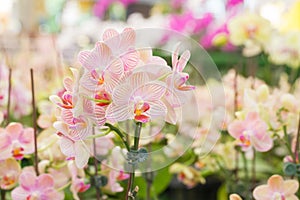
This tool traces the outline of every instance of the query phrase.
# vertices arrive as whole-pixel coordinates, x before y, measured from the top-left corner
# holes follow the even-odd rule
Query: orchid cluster
[[[189,123],[187,130],[193,126],[199,126],[199,132],[193,144],[192,162],[175,163],[170,169],[173,173],[178,174],[178,179],[189,187],[193,187],[200,183],[204,183],[206,174],[219,174],[224,177],[227,183],[227,191],[232,192],[239,193],[240,196],[232,195],[231,199],[248,199],[252,196],[251,192],[254,188],[253,194],[254,199],[273,199],[279,197],[283,199],[298,199],[294,194],[298,192],[299,181],[294,177],[300,177],[296,169],[299,163],[299,118],[300,108],[297,100],[299,97],[299,80],[296,81],[293,86],[288,83],[287,75],[282,74],[280,81],[280,87],[270,87],[262,80],[253,77],[245,78],[237,74],[232,70],[227,73],[223,78],[223,85],[216,84],[215,87],[225,88],[226,104],[225,102],[226,115],[223,119],[222,126],[215,129],[210,127],[212,122],[206,120],[214,113],[217,114],[221,109],[215,109],[210,99],[209,92],[206,87],[198,87],[196,90],[199,95],[197,100],[203,105],[200,109],[202,113],[199,121],[186,118]],[[203,141],[207,144],[216,137],[221,137],[213,149],[206,150],[211,151],[208,155],[203,156],[204,147],[200,145]],[[267,178],[266,174],[271,175],[275,172],[291,178],[283,184],[283,178],[279,175],[273,175],[268,182],[268,186],[257,186],[257,181]],[[278,165],[279,169],[269,165],[270,162]],[[273,155],[267,159],[265,155]]]
[[[187,84],[189,75],[183,71],[189,59],[190,55],[189,51],[185,51],[179,58],[179,48],[176,49],[172,56],[172,69],[164,59],[152,55],[151,48],[141,49],[135,49],[135,31],[130,28],[125,28],[121,34],[115,30],[111,29],[106,30],[103,35],[102,40],[96,43],[93,49],[80,52],[77,58],[83,68],[77,69],[72,68],[73,78],[68,77],[64,79],[64,92],[59,95],[50,96],[50,100],[56,104],[60,111],[59,121],[54,122],[53,126],[57,129],[57,134],[60,138],[60,146],[62,153],[66,156],[68,160],[74,160],[78,168],[84,168],[87,164],[90,156],[106,155],[114,152],[112,140],[112,136],[107,135],[103,137],[103,129],[108,128],[108,132],[113,131],[117,133],[120,137],[125,146],[127,151],[138,150],[138,141],[135,140],[133,150],[129,145],[130,141],[125,140],[122,131],[118,129],[116,123],[128,120],[133,120],[138,127],[156,119],[162,120],[172,124],[176,124],[179,118],[178,111],[185,102],[187,92],[192,90],[196,87]],[[109,182],[114,178],[121,176],[123,172],[119,171],[118,173],[110,174]],[[92,138],[95,138],[96,144],[93,145]],[[96,151],[92,152],[93,146],[96,146]],[[116,167],[117,163],[112,165]],[[135,139],[139,137],[135,135]],[[115,191],[123,191],[119,189]]]

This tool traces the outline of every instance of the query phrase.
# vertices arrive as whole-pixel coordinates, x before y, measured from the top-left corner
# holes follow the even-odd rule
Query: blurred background
[[[8,68],[13,68],[12,109],[14,110],[13,117],[25,121],[31,118],[31,101],[29,68],[33,68],[35,73],[37,96],[37,100],[48,100],[49,95],[57,93],[62,87],[62,80],[65,74],[69,72],[68,68],[78,66],[77,57],[79,51],[93,48],[96,41],[100,40],[105,29],[114,28],[121,32],[125,27],[132,27],[136,29],[147,28],[161,28],[176,31],[194,39],[207,51],[223,75],[227,73],[230,69],[234,69],[240,74],[247,77],[254,76],[264,81],[272,87],[282,83],[279,80],[284,72],[289,83],[293,84],[300,74],[300,0],[165,0],[161,1],[149,0],[0,0],[0,108],[5,108],[6,101]],[[200,198],[199,194],[204,194],[203,199],[216,199],[216,190],[221,183],[212,179],[207,181],[206,185],[200,185],[190,190],[181,183],[174,180],[162,196],[166,199],[195,199]],[[168,37],[162,35],[157,36],[163,46]],[[170,55],[162,55],[159,51],[153,53],[170,60]],[[235,74],[231,73],[229,79],[233,79]],[[164,170],[162,174],[167,174]]]

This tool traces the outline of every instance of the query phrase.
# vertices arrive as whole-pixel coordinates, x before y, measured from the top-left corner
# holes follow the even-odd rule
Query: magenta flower
[[[54,200],[52,199],[60,200],[64,199],[64,197],[63,193],[60,193],[54,189],[54,182],[53,177],[47,174],[43,174],[37,177],[35,174],[28,172],[24,172],[20,175],[19,180],[19,182],[20,186],[14,189],[11,194],[12,194],[12,199],[15,200]]]
[[[251,112],[247,115],[245,120],[236,120],[234,121],[229,125],[228,130],[229,134],[235,138],[244,151],[248,150],[252,147],[258,151],[263,152],[267,151],[271,149],[273,145],[273,141],[269,134],[267,132],[267,124],[259,117],[258,113],[254,112]]]
[[[256,200],[298,200],[298,198],[295,194],[298,190],[299,186],[299,182],[296,180],[284,180],[281,176],[277,175],[272,175],[268,180],[268,181],[267,185],[262,185],[255,188],[253,192],[253,195]]]
[[[216,29],[209,31],[201,38],[200,43],[203,47],[207,49],[215,47],[220,47],[224,50],[229,51],[231,51],[235,49],[235,46],[232,44],[231,43],[229,39],[229,32],[228,28],[227,23],[225,23]]]
[[[8,125],[5,129],[0,128],[0,160],[4,160],[8,158],[13,157],[18,160],[19,160],[23,159],[24,155],[33,153],[34,151],[34,132],[32,128],[23,128],[22,124],[13,122]]]
[[[169,27],[173,30],[183,33],[197,34],[199,33],[207,27],[213,20],[213,16],[211,13],[207,13],[202,16],[202,18],[195,18],[193,13],[190,11],[188,11],[183,14],[179,15],[171,15],[170,18]]]
[[[106,118],[112,121],[123,121],[129,119],[134,119],[137,121],[144,123],[148,122],[152,118],[161,117],[165,116],[166,112],[166,108],[161,99],[164,94],[166,90],[166,86],[163,82],[157,81],[150,81],[148,74],[143,72],[133,74],[128,78],[126,82],[116,87],[112,95],[113,103],[109,105],[106,111]]]
[[[228,0],[226,3],[226,9],[231,9],[243,3],[245,1],[243,0]]]

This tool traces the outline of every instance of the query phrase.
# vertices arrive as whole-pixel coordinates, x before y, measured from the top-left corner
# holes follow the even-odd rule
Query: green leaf
[[[153,183],[151,189],[151,199],[154,199],[167,188],[172,178],[172,174],[169,173],[169,168],[167,167],[155,172],[153,172],[155,176],[153,180]],[[144,177],[140,176],[142,177],[136,177],[135,181],[135,185],[139,187],[138,197],[142,199],[145,199],[147,194],[147,183]]]
[[[223,183],[219,188],[217,194],[217,200],[228,200],[228,196],[226,187],[226,183]]]

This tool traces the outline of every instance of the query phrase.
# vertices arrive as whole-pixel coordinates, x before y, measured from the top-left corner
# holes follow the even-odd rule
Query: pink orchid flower
[[[59,94],[57,95],[52,95],[49,97],[50,101],[54,103],[61,108],[66,109],[70,109],[74,108],[73,98],[72,94],[73,90],[73,81],[70,77],[66,77],[63,82],[64,84],[64,88],[65,88],[63,92],[59,92]]]
[[[17,183],[19,176],[21,172],[21,168],[19,163],[14,159],[12,158],[10,158],[4,161],[0,161],[0,188],[4,190],[8,190],[13,188]]]
[[[281,176],[277,175],[272,175],[268,180],[268,181],[267,185],[262,185],[255,188],[253,192],[253,195],[256,200],[284,200],[298,200],[298,198],[295,194],[298,190],[299,186],[299,182],[296,180],[284,180]]]
[[[173,69],[172,73],[168,76],[167,77],[166,82],[168,86],[164,100],[164,102],[167,107],[168,112],[166,116],[166,121],[175,124],[177,119],[176,108],[180,107],[187,99],[187,96],[186,92],[195,89],[195,86],[190,85],[186,85],[187,82],[189,78],[188,74],[183,72],[184,69],[190,57],[190,53],[187,49],[178,59],[179,50],[179,46],[177,46],[177,47],[172,55],[172,65]]]
[[[78,169],[72,160],[68,163],[68,167],[71,174],[72,182],[70,189],[73,194],[73,198],[76,200],[78,200],[80,199],[78,195],[78,193],[80,193],[84,192],[89,189],[91,185],[89,184],[85,184],[84,181],[84,172],[82,169]]]
[[[74,136],[72,131],[67,124],[58,121],[53,124],[53,126],[57,129],[58,133],[57,133],[60,137],[61,135],[60,142],[60,148],[63,154],[66,155],[68,160],[75,160],[75,162],[78,168],[83,168],[88,162],[88,160],[90,156],[90,143],[86,142],[76,135]]]
[[[112,53],[115,58],[119,58],[122,60],[125,73],[126,72],[133,70],[132,69],[136,67],[139,61],[139,56],[138,52],[134,49],[136,35],[135,32],[132,28],[125,28],[122,33],[118,33],[116,30],[112,29],[108,29],[104,32],[103,36],[103,40],[106,45],[111,49]]]
[[[19,182],[20,186],[14,189],[11,194],[13,200],[52,200],[54,199],[59,200],[63,200],[64,198],[64,194],[59,192],[54,189],[54,181],[52,176],[48,174],[43,174],[37,177],[34,173],[27,172],[23,172],[20,176],[19,178]]]
[[[228,131],[231,136],[238,140],[240,146],[242,147],[243,151],[247,151],[248,150],[252,147],[258,151],[263,152],[265,152],[271,149],[273,145],[273,141],[269,134],[267,132],[267,124],[259,117],[258,113],[254,112],[249,112],[251,113],[248,113],[245,120],[236,120],[231,123],[228,128]]]
[[[118,181],[121,181],[126,179],[129,178],[129,174],[124,173],[124,171],[118,169],[122,169],[124,165],[124,162],[126,162],[125,158],[121,155],[125,153],[124,152],[119,146],[116,146],[112,151],[109,161],[110,166],[113,166],[113,168],[108,167],[107,163],[106,162],[108,161],[102,162],[102,168],[100,168],[104,171],[108,171],[108,175],[107,173],[108,178],[108,182],[104,189],[106,189],[112,192],[122,192],[124,189],[120,184]]]
[[[114,59],[111,50],[105,43],[101,42],[97,42],[94,48],[90,51],[83,51],[78,54],[78,59],[81,64],[86,70],[80,81],[81,85],[87,89],[93,91],[94,91],[99,87],[104,85],[106,89],[110,89],[115,86],[117,81],[121,76],[124,72],[124,68],[122,63],[120,59]]]
[[[19,160],[23,159],[24,155],[33,153],[34,151],[34,132],[32,128],[23,128],[22,124],[13,122],[8,125],[5,129],[0,128],[0,160],[4,160],[8,158],[13,157],[18,160]]]
[[[195,86],[186,85],[187,79],[188,81],[189,76],[188,74],[183,72],[184,68],[185,68],[190,57],[190,53],[188,50],[184,51],[182,55],[178,59],[179,50],[179,46],[178,46],[172,55],[172,63],[173,71],[172,78],[171,80],[174,87],[176,89],[180,91],[186,91],[195,89]]]
[[[114,91],[112,97],[113,103],[109,105],[106,111],[106,118],[112,121],[123,121],[129,119],[134,119],[137,121],[144,123],[148,122],[152,118],[161,117],[165,116],[166,112],[166,108],[161,99],[165,93],[166,87],[163,82],[159,81],[150,81],[147,73],[140,72],[132,74],[123,84],[117,86]]]
[[[77,140],[84,139],[91,134],[92,129],[91,124],[87,118],[82,115],[76,117],[75,118],[73,112],[70,110],[62,110],[61,114],[62,116],[62,121],[68,125],[69,131],[69,135],[73,138],[71,139]]]

